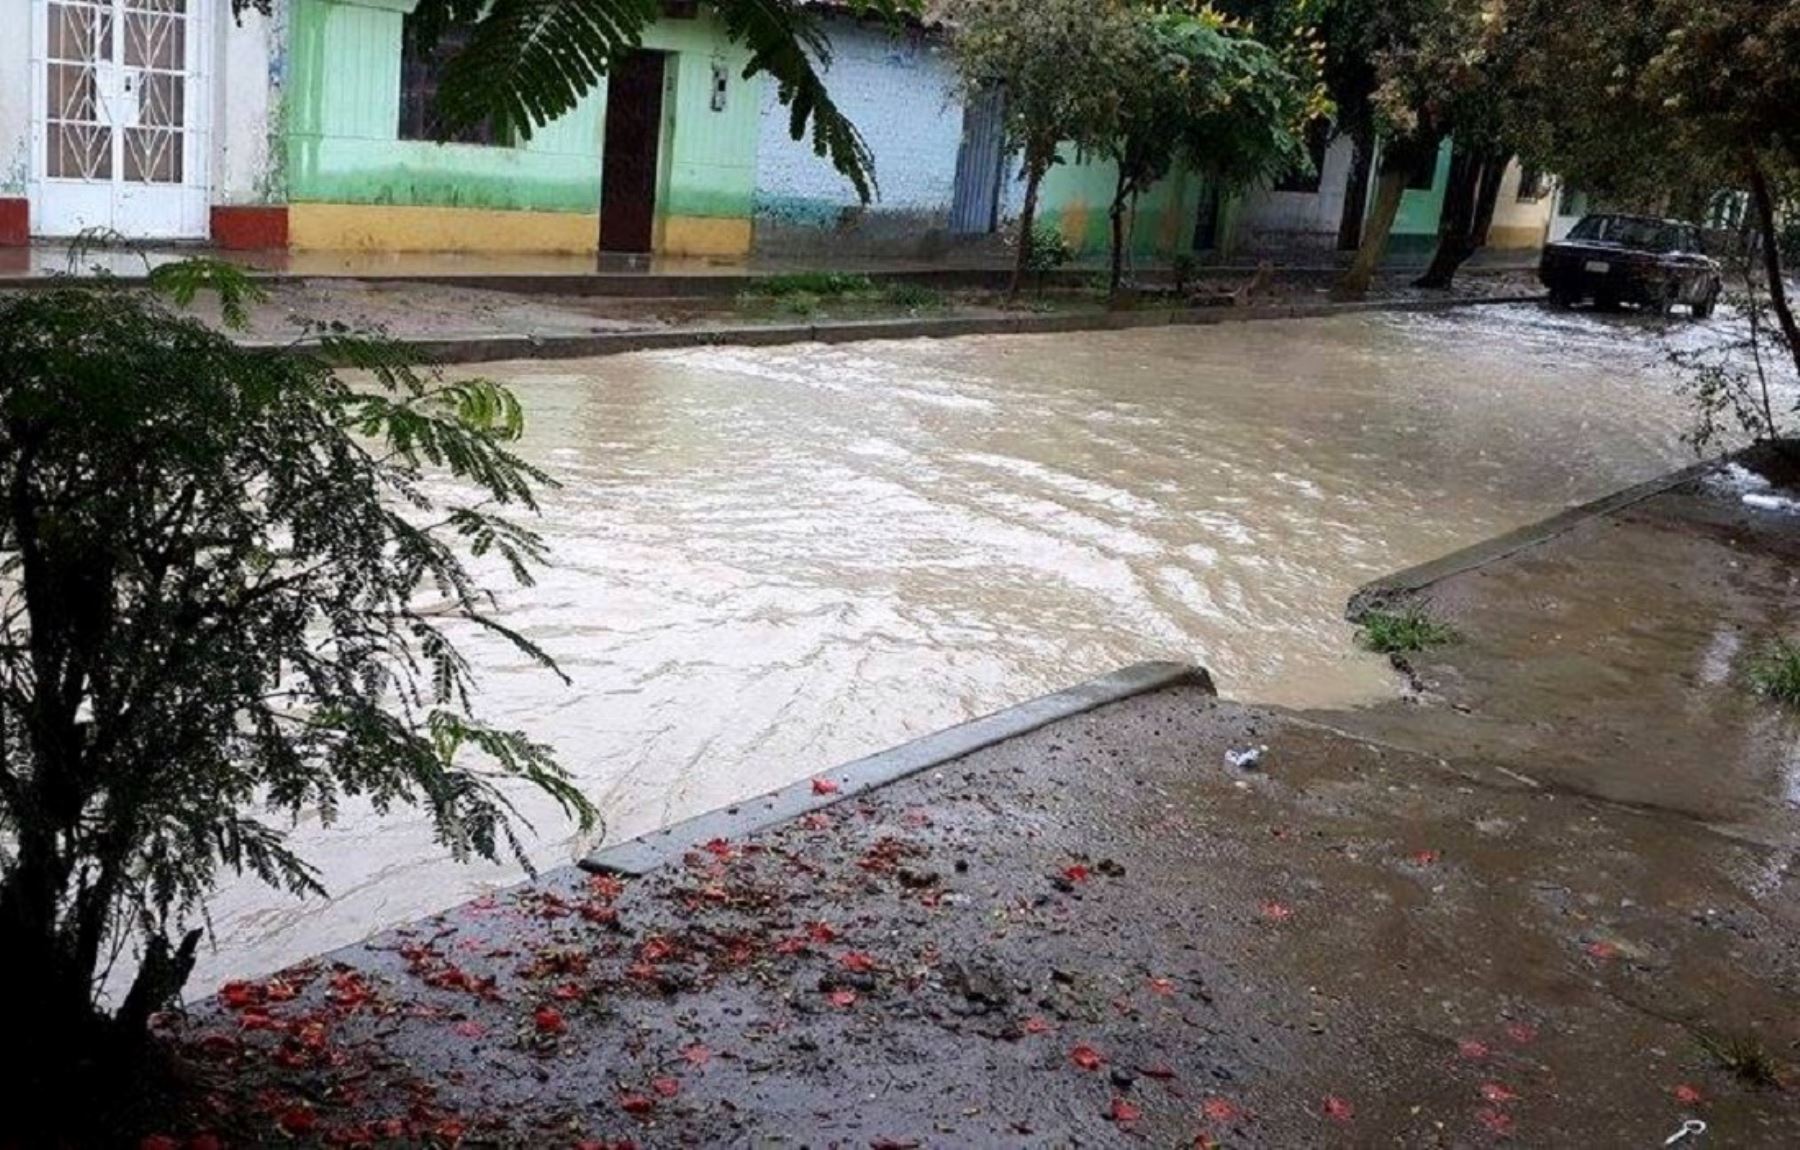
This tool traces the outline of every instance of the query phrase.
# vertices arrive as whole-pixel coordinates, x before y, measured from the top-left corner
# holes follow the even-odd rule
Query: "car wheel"
[[[1551,289],[1548,294],[1548,302],[1551,307],[1560,310],[1566,310],[1572,308],[1576,302],[1576,297],[1570,292],[1565,289]]]
[[[1596,310],[1604,312],[1615,312],[1619,310],[1621,305],[1620,297],[1614,294],[1602,294],[1595,297],[1594,306]]]
[[[1657,315],[1664,319],[1670,318],[1674,313],[1675,308],[1680,301],[1681,293],[1679,281],[1669,281],[1664,286],[1659,299],[1652,306]]]
[[[1709,286],[1704,295],[1692,305],[1692,317],[1698,320],[1704,320],[1710,318],[1713,314],[1722,290],[1720,285],[1716,283]]]

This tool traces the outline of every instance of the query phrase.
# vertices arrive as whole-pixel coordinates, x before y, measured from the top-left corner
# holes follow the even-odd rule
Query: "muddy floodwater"
[[[1656,474],[1692,457],[1679,438],[1690,422],[1654,329],[1642,321],[1506,307],[1432,315],[1377,315],[1127,332],[651,353],[584,363],[516,363],[483,369],[517,389],[531,421],[523,452],[562,481],[538,523],[557,556],[536,587],[505,594],[504,615],[558,658],[573,685],[482,648],[486,712],[548,740],[606,816],[608,839],[620,839],[1136,660],[1182,658],[1207,665],[1228,697],[1303,706],[1366,705],[1396,689],[1382,660],[1355,652],[1341,610],[1355,586]],[[263,972],[517,879],[515,869],[448,863],[421,819],[349,813],[332,828],[302,821],[294,836],[335,897],[306,903],[234,880],[213,907],[218,950],[205,956],[191,988],[201,993],[225,976]],[[593,845],[527,796],[536,862],[559,866]]]

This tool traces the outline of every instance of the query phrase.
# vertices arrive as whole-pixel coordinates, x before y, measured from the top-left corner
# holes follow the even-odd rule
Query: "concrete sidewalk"
[[[1013,266],[1008,256],[978,249],[949,253],[938,259],[796,256],[755,256],[738,259],[600,254],[311,251],[229,251],[193,245],[72,248],[68,245],[46,242],[26,248],[0,248],[0,287],[29,287],[64,277],[103,274],[129,281],[141,279],[152,266],[198,256],[228,261],[271,283],[313,280],[357,280],[372,284],[427,282],[474,289],[645,298],[730,296],[754,278],[821,272],[869,276],[880,281],[997,289],[1009,282]],[[1282,273],[1334,278],[1348,263],[1348,254],[1324,253],[1317,256],[1272,258]],[[1483,250],[1465,266],[1471,271],[1528,271],[1536,268],[1537,252]],[[1096,256],[1047,275],[1048,281],[1073,284],[1107,272],[1106,257]],[[1253,272],[1263,258],[1250,256],[1202,263],[1206,272]],[[1167,264],[1139,260],[1133,267],[1133,277],[1157,281],[1168,276]],[[1396,275],[1417,271],[1425,257],[1388,260],[1387,270]]]
[[[1463,642],[1399,665],[1412,696],[1369,712],[1298,714],[1222,702],[1204,682],[1181,682],[1046,725],[868,792],[839,772],[809,784],[766,830],[698,824],[656,840],[679,861],[634,878],[566,871],[249,985],[169,1025],[195,1083],[165,1119],[172,1131],[218,1130],[238,1141],[410,1139],[514,1145],[1159,1145],[1658,1146],[1691,1117],[1711,1124],[1704,1146],[1800,1145],[1792,1065],[1800,1035],[1800,895],[1792,876],[1800,795],[1791,757],[1800,722],[1745,692],[1742,671],[1764,636],[1792,632],[1800,528],[1793,474],[1770,464],[1771,479],[1721,469],[1384,589],[1423,602],[1462,631]]]
[[[1149,297],[1136,306],[1116,307],[1092,291],[1060,289],[1008,302],[1003,292],[969,288],[908,294],[876,287],[835,296],[760,292],[657,298],[549,291],[535,280],[527,291],[410,280],[387,282],[332,278],[269,282],[265,300],[250,306],[248,330],[233,335],[254,346],[282,347],[314,338],[314,321],[336,321],[358,330],[382,332],[436,364],[462,364],[514,359],[569,359],[677,347],[1097,330],[1400,309],[1419,310],[1540,298],[1535,281],[1512,273],[1487,271],[1465,275],[1451,293],[1412,289],[1403,275],[1382,277],[1363,303],[1335,303],[1328,298],[1330,278],[1287,272],[1260,289],[1244,306],[1181,306],[1173,299]],[[1214,271],[1200,281],[1209,292],[1228,293],[1244,287],[1254,273]],[[189,313],[217,327],[220,322],[216,299],[204,293],[195,299]],[[735,288],[754,287],[752,280],[736,280]]]

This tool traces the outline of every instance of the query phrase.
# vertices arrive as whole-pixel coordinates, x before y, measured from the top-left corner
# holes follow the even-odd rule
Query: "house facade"
[[[1024,199],[1015,161],[1004,153],[1000,92],[964,99],[940,34],[829,12],[822,19],[834,50],[824,79],[873,152],[880,195],[867,206],[808,141],[790,138],[788,113],[765,78],[744,79],[748,56],[699,5],[673,3],[595,92],[558,120],[524,137],[481,124],[441,142],[432,115],[445,48],[425,59],[407,44],[406,23],[416,0],[277,0],[273,15],[231,14],[229,0],[0,0],[27,11],[28,35],[0,38],[0,245],[102,230],[139,240],[208,241],[220,247],[366,251],[636,253],[733,258],[753,253],[933,256],[952,248],[993,244]],[[1132,256],[1285,254],[1332,250],[1352,168],[1348,142],[1319,142],[1316,174],[1225,199],[1196,174],[1180,170],[1137,201],[1130,219]],[[1111,163],[1067,153],[1043,183],[1039,212],[1082,255],[1102,254],[1110,243]],[[1395,253],[1423,252],[1433,243],[1448,165],[1447,147],[1428,181],[1407,192],[1393,235]],[[1527,200],[1514,170],[1495,216],[1495,244],[1535,246],[1549,223],[1550,196]]]
[[[649,28],[640,51],[620,62],[607,83],[562,118],[524,138],[505,137],[485,127],[438,144],[430,117],[438,62],[412,58],[403,33],[414,0],[281,0],[272,17],[231,15],[229,0],[5,0],[28,8],[30,35],[0,40],[0,244],[67,236],[98,229],[146,240],[207,240],[224,247],[369,250],[594,252],[601,249],[738,257],[750,251],[762,85],[741,78],[749,57],[705,14],[670,15]],[[628,90],[628,99],[609,102],[608,91]]]

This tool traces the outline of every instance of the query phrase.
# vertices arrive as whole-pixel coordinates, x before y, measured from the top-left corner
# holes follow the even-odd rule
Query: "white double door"
[[[33,0],[33,165],[31,183],[33,232],[47,236],[69,236],[91,229],[104,229],[139,239],[202,238],[208,231],[207,60],[212,0]]]

